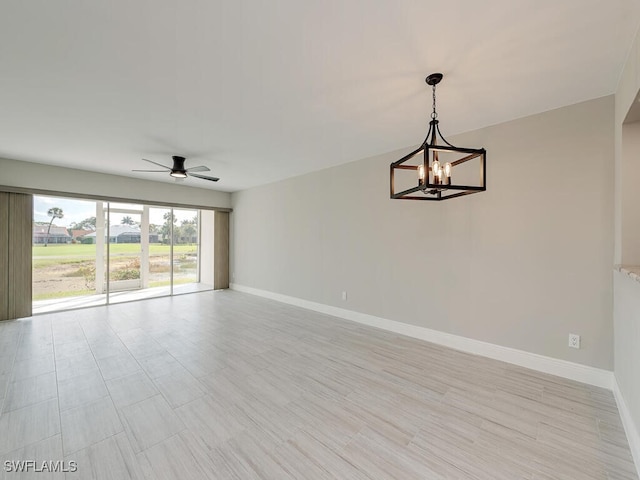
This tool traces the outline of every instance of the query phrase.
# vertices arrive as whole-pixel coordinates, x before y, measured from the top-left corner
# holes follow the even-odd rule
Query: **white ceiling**
[[[2,0],[0,7],[0,157],[168,181],[164,174],[133,174],[132,168],[147,168],[141,157],[169,164],[172,153],[188,156],[187,166],[206,165],[222,180],[217,184],[188,178],[189,185],[232,191],[417,144],[425,135],[432,100],[423,78],[436,70],[446,75],[438,90],[438,109],[443,133],[447,136],[613,93],[640,20],[639,0],[270,0],[217,1],[207,0],[115,0],[92,2],[81,0]]]

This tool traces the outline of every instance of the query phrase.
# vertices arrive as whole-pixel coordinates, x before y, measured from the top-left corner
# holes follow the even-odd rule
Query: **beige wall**
[[[79,170],[5,159],[0,159],[0,186],[18,187],[35,189],[52,190],[69,193],[86,194],[89,199],[92,195],[112,197],[118,197],[175,204],[183,204],[212,207],[228,208],[230,204],[230,193],[161,182],[156,182]]]
[[[392,200],[388,199],[388,165],[410,149],[378,156],[233,194],[232,236],[232,283],[284,294],[570,361],[611,370],[613,361],[612,292],[613,213],[613,100],[610,96],[468,133],[454,138],[456,145],[488,148],[488,192],[440,203]],[[582,334],[582,350],[567,348],[568,333]],[[341,301],[341,291],[348,291],[348,301]]]

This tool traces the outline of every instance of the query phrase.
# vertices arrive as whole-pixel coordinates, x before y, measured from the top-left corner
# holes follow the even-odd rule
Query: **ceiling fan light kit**
[[[174,163],[171,169],[170,176],[177,178],[187,178],[186,168],[184,167],[185,157],[177,156],[172,157]]]
[[[131,170],[135,172],[145,172],[164,173],[169,172],[170,176],[176,179],[184,179],[190,177],[190,176],[201,179],[215,182],[219,181],[219,178],[215,177],[204,176],[193,172],[201,172],[210,171],[209,168],[203,165],[189,168],[185,168],[185,157],[176,155],[172,156],[173,162],[172,168],[151,160],[143,159],[142,160],[153,164],[163,168],[163,170]]]
[[[436,86],[443,78],[442,73],[433,73],[426,77],[426,83],[432,87],[433,109],[427,135],[420,147],[390,165],[390,199],[399,199],[439,201],[485,191],[486,189],[486,152],[484,148],[477,149],[457,147],[449,143],[441,134],[436,109]]]

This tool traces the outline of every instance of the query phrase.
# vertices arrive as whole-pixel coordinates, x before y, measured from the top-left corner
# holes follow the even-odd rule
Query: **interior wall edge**
[[[630,450],[639,476],[640,476],[640,431],[634,422],[631,414],[618,383],[615,373],[613,379],[613,391],[616,402],[629,445]]]
[[[298,298],[242,285],[235,283],[230,283],[230,289],[262,297],[377,328],[444,346],[457,350],[501,361],[540,372],[611,390],[614,390],[614,376],[612,371],[541,355],[474,339],[371,315]]]

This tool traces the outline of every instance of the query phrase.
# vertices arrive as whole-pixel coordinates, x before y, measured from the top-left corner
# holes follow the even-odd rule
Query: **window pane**
[[[41,313],[104,304],[107,300],[96,279],[97,254],[95,240],[97,224],[97,202],[56,197],[34,196],[33,229],[33,313]]]
[[[174,271],[173,275],[174,289],[174,293],[185,293],[198,290],[199,276],[198,260],[199,254],[199,210],[173,209],[174,214],[173,237],[174,241],[173,250],[173,265]]]
[[[148,227],[149,243],[149,251],[147,284],[146,286],[149,290],[149,296],[163,296],[171,294],[171,270],[170,239],[171,209],[167,208],[163,208],[149,207],[149,223]]]
[[[137,294],[132,295],[130,292],[141,290],[142,286],[141,264],[142,264],[141,230],[142,214],[122,211],[114,208],[110,203],[109,208],[109,303],[114,303],[139,299]],[[138,210],[142,211],[142,206],[135,206]]]

